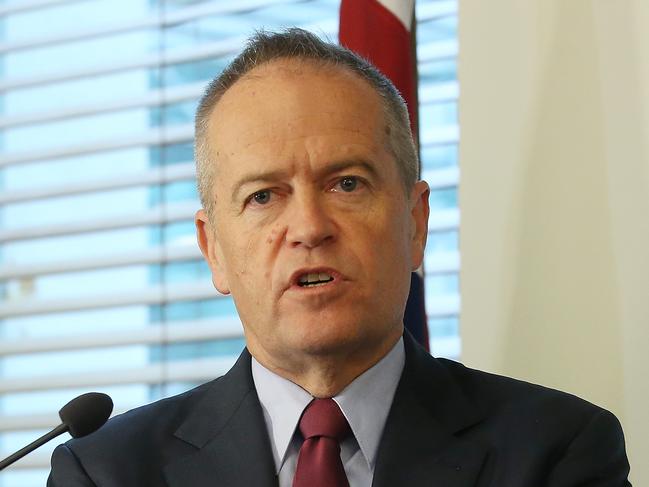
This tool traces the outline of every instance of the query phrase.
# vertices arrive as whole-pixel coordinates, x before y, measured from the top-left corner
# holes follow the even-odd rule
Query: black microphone
[[[72,437],[76,438],[85,436],[99,429],[109,418],[113,408],[113,402],[109,396],[103,393],[91,392],[79,396],[67,403],[59,412],[62,423],[54,429],[0,462],[0,471],[47,442],[68,431]]]

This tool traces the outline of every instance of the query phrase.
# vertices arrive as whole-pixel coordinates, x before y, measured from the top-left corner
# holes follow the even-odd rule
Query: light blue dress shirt
[[[372,367],[358,377],[334,398],[348,421],[353,434],[341,444],[341,457],[350,487],[371,487],[378,448],[384,427],[405,362],[405,353],[402,337],[388,354]],[[291,487],[296,467],[301,441],[300,434],[295,434],[299,419],[304,409],[313,398],[310,394],[299,386],[267,369],[253,358],[252,363],[252,375],[262,408],[271,443],[271,447],[280,487]]]

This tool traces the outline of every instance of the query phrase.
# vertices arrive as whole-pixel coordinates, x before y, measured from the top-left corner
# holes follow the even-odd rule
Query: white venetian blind
[[[225,373],[243,347],[242,330],[231,299],[216,294],[195,242],[192,216],[198,207],[192,158],[193,112],[204,87],[241,48],[244,39],[255,29],[299,25],[335,40],[337,36],[338,0],[241,0],[236,2],[171,0],[25,0],[0,3],[0,457],[5,456],[57,424],[57,410],[74,395],[89,390],[107,391],[114,399],[117,413],[180,391]],[[458,356],[457,319],[460,304],[457,292],[457,160],[456,1],[418,1],[423,176],[433,185],[430,248],[426,258],[427,305],[434,352],[449,356]],[[0,474],[0,487],[44,486],[52,445],[47,446]]]

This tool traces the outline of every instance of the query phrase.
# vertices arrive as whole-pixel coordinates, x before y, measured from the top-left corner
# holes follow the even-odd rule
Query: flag
[[[367,59],[392,81],[406,102],[408,108],[413,136],[418,142],[418,101],[417,94],[415,20],[414,9],[416,0],[342,0],[340,10],[339,43]],[[411,276],[411,286],[404,317],[405,326],[417,340],[421,344],[428,350],[429,346],[428,329],[425,308],[423,277],[415,271]]]

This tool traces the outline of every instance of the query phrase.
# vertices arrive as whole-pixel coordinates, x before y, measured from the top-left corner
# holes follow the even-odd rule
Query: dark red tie
[[[351,431],[348,423],[336,402],[331,399],[314,399],[305,409],[299,423],[299,428],[304,438],[299,454],[293,483],[293,487],[350,487],[340,457],[340,443]]]

